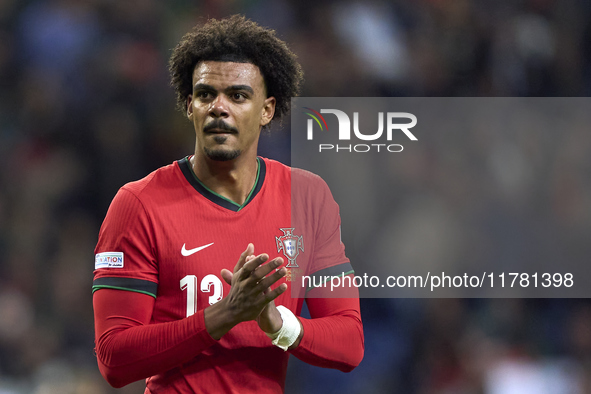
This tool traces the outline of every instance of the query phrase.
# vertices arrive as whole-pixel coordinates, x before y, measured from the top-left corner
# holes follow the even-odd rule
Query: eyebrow
[[[248,85],[232,85],[225,89],[225,91],[239,91],[241,90],[249,92],[250,94],[254,94],[254,90]],[[194,85],[193,90],[201,90],[216,91],[216,90],[213,86],[206,84],[200,83],[198,83]]]
[[[199,83],[194,85],[193,90],[208,90],[215,91],[215,89],[213,86],[201,83]]]
[[[252,94],[254,94],[254,90],[248,85],[232,85],[227,89],[225,90],[232,91],[239,91],[241,90],[246,91]]]

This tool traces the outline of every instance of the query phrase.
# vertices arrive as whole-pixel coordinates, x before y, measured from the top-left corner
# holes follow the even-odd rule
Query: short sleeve
[[[150,295],[156,298],[158,282],[158,269],[153,227],[148,213],[136,195],[123,187],[119,191],[112,202],[100,230],[98,242],[95,251],[95,265],[93,287],[93,292],[105,288],[133,291]]]

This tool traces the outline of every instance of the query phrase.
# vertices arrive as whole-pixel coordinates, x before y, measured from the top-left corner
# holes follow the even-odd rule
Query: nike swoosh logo
[[[214,244],[215,243],[211,243],[209,244],[192,249],[187,250],[186,248],[186,244],[183,244],[181,251],[181,254],[186,257],[191,255],[208,247]]]

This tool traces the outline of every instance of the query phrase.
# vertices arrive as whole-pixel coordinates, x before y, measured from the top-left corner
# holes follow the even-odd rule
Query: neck
[[[195,155],[190,160],[193,171],[200,181],[208,188],[218,194],[240,205],[243,205],[255,184],[258,167],[256,155],[241,155],[234,160],[226,161],[214,161],[202,155]]]

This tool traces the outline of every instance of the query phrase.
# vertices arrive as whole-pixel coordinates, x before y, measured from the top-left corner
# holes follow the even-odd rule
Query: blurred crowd
[[[163,2],[155,0],[0,0],[0,394],[107,393],[141,393],[141,383],[119,390],[111,389],[100,377],[93,352],[92,280],[93,252],[101,222],[118,187],[193,152],[194,136],[190,123],[174,108],[174,95],[168,81],[167,64],[172,49],[184,33],[207,18],[240,13],[275,30],[297,54],[306,74],[302,96],[589,96],[591,92],[591,4],[586,0],[420,0],[416,1],[174,0]],[[585,300],[389,299],[361,299],[366,339],[366,357],[350,375],[309,367],[292,358],[286,392],[392,392],[428,394],[591,393],[591,304]],[[515,214],[531,215],[528,197],[519,192],[529,160],[537,152],[552,149],[561,165],[546,168],[551,179],[552,216],[561,242],[556,256],[584,261],[591,255],[587,240],[591,234],[591,135],[582,128],[565,139],[548,136],[534,145],[526,134],[517,142],[526,156],[511,151],[487,162],[511,192],[490,213],[491,234],[505,235],[509,244],[521,229]],[[473,153],[458,160],[453,151],[443,155],[427,151],[419,157],[408,157],[385,171],[404,191],[391,203],[405,213],[404,224],[411,224],[441,212],[429,204],[407,209],[412,193],[431,187],[449,193],[447,215],[466,206],[473,191],[496,193],[486,181],[462,169],[480,164],[483,140],[467,138],[461,151]],[[290,163],[288,120],[261,136],[261,155]],[[508,247],[504,258],[518,259],[521,249]],[[343,234],[345,244],[355,244],[351,235]]]

